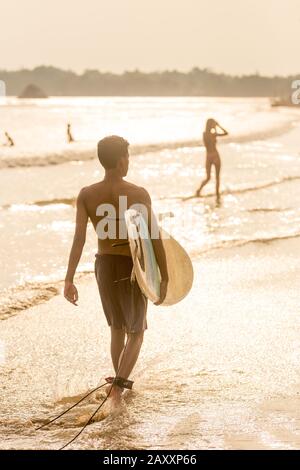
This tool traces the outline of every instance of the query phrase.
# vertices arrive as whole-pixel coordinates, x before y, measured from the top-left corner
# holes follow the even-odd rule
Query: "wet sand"
[[[201,128],[198,109],[190,110],[190,103],[184,99],[184,105],[193,125],[187,125],[187,113],[177,113],[173,125],[168,111],[163,123],[157,120],[152,101],[129,121],[126,115],[126,132],[135,150],[138,145],[147,153],[132,156],[128,179],[150,189],[156,213],[174,212],[175,217],[166,220],[170,225],[165,226],[183,245],[193,257],[195,280],[192,292],[182,303],[170,308],[149,307],[148,327],[141,355],[132,377],[135,382],[134,391],[126,394],[119,415],[99,412],[96,421],[72,444],[75,449],[296,449],[300,448],[299,403],[299,373],[300,351],[299,328],[299,280],[300,210],[299,110],[270,110],[267,102],[226,100],[199,101],[202,119],[207,109],[227,127],[239,132],[219,146],[222,157],[222,204],[215,204],[213,179],[205,190],[203,199],[182,201],[194,192],[204,174],[204,148],[177,148],[181,141],[193,143]],[[27,159],[26,147],[15,149],[19,164],[10,151],[9,168],[2,168],[1,212],[0,335],[0,373],[2,384],[0,427],[0,449],[58,449],[76,434],[101,402],[103,395],[100,391],[52,426],[36,433],[35,428],[61,412],[112,373],[109,351],[109,333],[92,273],[96,239],[94,232],[89,226],[87,240],[76,278],[81,300],[76,308],[66,302],[60,294],[74,227],[74,205],[79,189],[98,180],[103,174],[97,162],[74,147],[65,154],[55,153],[59,128],[50,107],[42,115],[46,134],[50,140],[37,143],[36,153],[45,167],[29,166],[38,162]],[[99,137],[99,131],[82,120],[83,140],[90,143]],[[32,121],[21,118],[18,129],[33,142]],[[68,100],[60,109],[63,117],[71,104]],[[80,115],[95,122],[94,115],[80,111]],[[50,153],[47,157],[42,151],[45,145]],[[131,140],[131,134],[140,138],[139,142]],[[159,104],[161,112],[165,109],[165,101]],[[182,106],[176,99],[172,106]],[[113,120],[120,114],[113,110]],[[183,118],[186,127],[179,126]]]
[[[146,333],[141,355],[132,377],[135,382],[134,391],[127,394],[121,413],[116,416],[98,417],[99,421],[89,426],[71,448],[80,449],[300,449],[300,379],[299,375],[300,343],[299,290],[300,274],[299,259],[300,239],[251,244],[245,246],[216,250],[194,259],[195,281],[190,295],[177,306],[166,308],[150,305],[148,319],[149,329]],[[55,415],[74,402],[76,397],[95,386],[112,372],[109,355],[109,330],[105,321],[93,275],[80,276],[78,284],[80,297],[78,308],[69,304],[59,295],[2,322],[0,338],[6,356],[0,365],[2,384],[0,443],[1,449],[57,449],[74,436],[79,429],[78,425],[91,415],[101,398],[95,398],[69,414],[59,425],[34,433],[37,423]]]

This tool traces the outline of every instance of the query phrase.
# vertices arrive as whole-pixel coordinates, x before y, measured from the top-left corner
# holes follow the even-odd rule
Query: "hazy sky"
[[[279,74],[300,73],[300,0],[83,0],[0,0],[0,69],[17,69],[21,67],[31,68],[41,64],[52,65],[81,72],[87,68],[118,72],[138,68],[144,71],[175,69],[186,71],[193,67],[206,67],[233,74],[259,72],[263,74]]]

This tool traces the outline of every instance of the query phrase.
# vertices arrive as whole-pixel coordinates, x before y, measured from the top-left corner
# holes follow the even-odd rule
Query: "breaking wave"
[[[39,152],[39,154],[25,154],[20,156],[13,154],[0,156],[0,169],[9,168],[58,165],[69,162],[84,161],[92,160],[96,158],[96,145],[89,144],[84,147],[80,143],[76,144],[70,149],[63,149],[59,151],[51,152]],[[202,139],[194,140],[155,143],[141,144],[133,144],[130,148],[131,155],[141,155],[146,153],[159,152],[165,150],[174,150],[182,148],[192,148],[203,145]],[[266,139],[280,135],[292,129],[294,120],[292,120],[274,128],[265,130],[252,132],[247,134],[233,135],[224,139],[224,143],[240,143]]]
[[[268,244],[280,241],[300,238],[300,232],[293,233],[284,235],[260,237],[256,238],[242,239],[235,239],[223,241],[202,250],[197,249],[197,250],[191,252],[192,258],[197,258],[202,255],[217,250],[227,248],[241,247],[250,244]]]
[[[249,192],[256,191],[269,188],[273,186],[279,185],[287,182],[299,180],[300,179],[300,175],[294,175],[292,176],[287,176],[282,178],[278,178],[274,180],[264,182],[258,185],[253,186],[233,187],[227,187],[221,191],[222,195],[235,194],[241,194]],[[188,201],[194,199],[199,199],[199,198],[194,195],[186,195],[182,194],[184,195],[163,196],[158,199],[163,200],[175,200]],[[209,192],[202,196],[200,199],[204,199],[212,196],[216,196],[214,192]]]
[[[63,281],[61,280],[51,282],[30,282],[17,286],[8,288],[1,291],[0,310],[0,320],[4,320],[13,316],[22,311],[48,301],[55,296],[61,293],[63,286]],[[78,273],[77,277],[80,279],[91,274],[91,271],[87,271]]]

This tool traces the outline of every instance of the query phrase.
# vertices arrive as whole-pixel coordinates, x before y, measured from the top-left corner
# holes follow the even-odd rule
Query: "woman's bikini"
[[[215,135],[211,134],[209,138],[208,139],[205,132],[203,135],[204,146],[205,144],[207,155],[206,154],[207,159],[207,163],[213,163],[211,164],[219,163],[220,159],[220,157],[216,147],[217,140]]]

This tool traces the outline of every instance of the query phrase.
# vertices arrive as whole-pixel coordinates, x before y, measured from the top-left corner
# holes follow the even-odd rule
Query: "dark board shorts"
[[[144,331],[147,327],[146,312],[147,314],[147,299],[141,291],[136,281],[131,282],[130,278],[132,273],[133,263],[130,256],[104,254],[102,255],[97,254],[95,262],[95,274],[103,308],[108,324],[116,329],[123,329],[128,333],[136,333]]]

